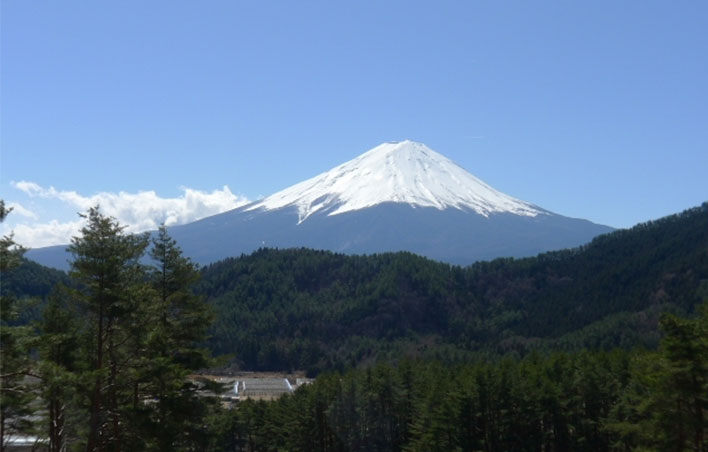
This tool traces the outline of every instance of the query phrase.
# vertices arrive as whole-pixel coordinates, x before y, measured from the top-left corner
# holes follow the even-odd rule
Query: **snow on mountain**
[[[250,252],[263,247],[287,248],[302,247],[351,254],[369,254],[404,250],[436,260],[461,265],[499,257],[526,257],[547,251],[583,245],[601,233],[611,232],[612,228],[580,219],[565,217],[497,191],[448,159],[420,143],[404,141],[382,144],[354,159],[317,176],[256,202],[187,224],[170,227],[169,232],[193,261],[202,265]],[[69,257],[64,246],[29,251],[26,256],[43,264],[66,269]]]
[[[440,210],[451,208],[462,210],[471,210],[486,217],[493,213],[511,213],[522,216],[533,217],[547,212],[531,204],[497,191],[450,160],[421,143],[405,140],[406,141],[384,143],[351,160],[317,176],[287,188],[249,206],[247,210],[265,209],[272,210],[293,206],[297,208],[300,223],[319,210],[330,216],[374,206],[385,202],[404,203],[414,206],[433,207]]]

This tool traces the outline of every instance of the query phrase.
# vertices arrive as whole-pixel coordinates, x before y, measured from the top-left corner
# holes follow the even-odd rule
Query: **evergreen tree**
[[[708,431],[708,305],[702,305],[702,316],[694,319],[684,319],[666,314],[661,321],[661,326],[666,335],[662,343],[663,365],[654,396],[655,405],[654,418],[660,434],[660,443],[663,448],[677,450],[692,449],[698,451],[705,450]]]
[[[70,411],[69,407],[76,397],[77,377],[79,370],[78,350],[79,346],[79,329],[75,317],[66,304],[64,288],[58,287],[50,296],[43,313],[43,317],[39,327],[40,334],[39,343],[39,366],[41,378],[41,396],[44,401],[47,411],[47,433],[49,452],[65,452],[70,434],[71,425],[67,421]]]
[[[148,330],[150,317],[145,315],[150,293],[144,282],[144,270],[138,262],[148,244],[147,236],[127,235],[115,219],[102,215],[97,207],[92,207],[85,216],[87,224],[81,231],[81,236],[73,238],[69,250],[74,256],[70,275],[78,283],[79,289],[72,291],[83,317],[85,339],[84,348],[87,371],[82,375],[87,386],[83,392],[87,394],[88,412],[88,430],[86,434],[86,450],[120,450],[130,433],[125,428],[129,423],[131,409],[137,405],[133,391],[136,365],[141,355],[135,344]]]
[[[201,344],[205,341],[207,329],[212,320],[212,313],[202,297],[193,294],[191,287],[199,277],[198,267],[184,256],[163,225],[152,241],[153,246],[150,255],[155,263],[149,276],[154,295],[150,314],[153,319],[148,340],[144,368],[145,393],[157,402],[150,421],[156,440],[157,449],[164,451],[175,450],[180,442],[189,442],[188,438],[195,435],[194,429],[198,428],[198,418],[196,414],[200,409],[195,386],[187,381],[188,373],[210,366],[211,362],[209,353]]]
[[[31,363],[29,354],[31,337],[31,330],[26,326],[13,325],[19,315],[20,306],[17,298],[7,293],[4,288],[0,286],[0,450],[4,451],[8,440],[13,434],[25,433],[31,426],[29,419],[32,409],[30,405],[34,398],[31,387],[27,378],[30,373]],[[16,244],[11,235],[0,238],[0,284],[4,285],[3,281],[7,273],[19,265],[24,250]],[[4,220],[13,208],[6,208],[4,201],[0,199],[0,223]]]

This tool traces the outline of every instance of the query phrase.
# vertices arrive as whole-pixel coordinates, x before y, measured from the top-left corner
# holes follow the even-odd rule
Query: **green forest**
[[[668,315],[661,320],[666,335],[658,352],[616,350],[611,352],[532,353],[521,359],[507,358],[492,362],[479,361],[449,366],[434,360],[403,360],[394,365],[383,363],[343,373],[327,373],[319,376],[313,384],[273,402],[247,400],[228,413],[218,434],[222,450],[373,451],[554,451],[653,450],[664,451],[705,450],[708,427],[706,412],[708,373],[708,311],[698,320],[689,320]]]
[[[304,249],[266,249],[199,268],[184,256],[164,226],[154,235],[128,235],[122,226],[93,207],[85,214],[86,226],[70,245],[73,262],[68,274],[28,262],[9,236],[1,241],[2,300],[0,419],[2,450],[9,450],[9,438],[20,433],[38,438],[37,450],[66,451],[174,450],[197,451],[421,451],[708,450],[708,207],[707,203],[682,213],[598,237],[585,246],[522,259],[499,259],[462,268],[439,263],[406,252],[356,256]],[[245,400],[227,410],[216,397],[202,396],[205,388],[216,394],[226,389],[204,380],[186,378],[192,373],[214,368],[248,370],[306,370],[316,380],[273,402]],[[2,220],[10,212],[1,204]]]
[[[233,354],[241,368],[266,370],[307,369],[312,375],[327,369],[343,370],[363,362],[390,361],[402,356],[440,359],[449,362],[471,359],[477,355],[525,354],[533,350],[558,350],[571,351],[642,347],[655,349],[659,341],[658,319],[664,311],[688,316],[708,293],[708,203],[700,207],[629,229],[601,236],[581,248],[552,252],[525,259],[499,259],[462,268],[439,263],[408,253],[392,253],[368,256],[353,256],[303,249],[280,250],[264,249],[247,256],[221,261],[204,268],[196,290],[210,301],[217,313],[209,347],[218,354]]]

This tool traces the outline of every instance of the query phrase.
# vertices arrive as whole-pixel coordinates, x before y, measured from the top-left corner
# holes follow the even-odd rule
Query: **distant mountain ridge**
[[[585,220],[564,217],[496,190],[450,160],[421,143],[406,140],[381,144],[359,156],[326,172],[242,207],[187,224],[168,228],[187,255],[201,265],[250,252],[262,247],[288,248],[305,247],[355,254],[395,251],[408,251],[441,261],[465,265],[484,259],[531,256],[546,251],[577,246],[614,229]],[[62,246],[30,251],[28,257],[46,265],[55,266],[66,260]]]

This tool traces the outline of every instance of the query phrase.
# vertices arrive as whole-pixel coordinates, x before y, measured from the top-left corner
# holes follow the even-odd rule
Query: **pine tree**
[[[196,395],[196,387],[187,380],[189,373],[209,366],[211,362],[209,352],[199,345],[205,341],[207,329],[212,320],[212,312],[201,297],[193,294],[191,287],[199,278],[198,267],[184,256],[163,225],[153,239],[150,255],[154,262],[150,277],[154,297],[151,309],[153,321],[147,345],[147,360],[144,370],[147,395],[157,401],[151,423],[156,440],[157,448],[164,451],[175,450],[180,441],[186,441],[198,420],[195,414],[203,409]]]
[[[661,326],[666,335],[662,342],[663,368],[658,380],[658,385],[655,398],[657,410],[654,415],[659,430],[662,434],[660,439],[664,447],[680,450],[691,448],[697,451],[705,450],[708,428],[708,305],[702,305],[703,315],[695,319],[685,319],[666,314],[661,320]]]
[[[13,324],[19,314],[19,301],[13,296],[0,292],[0,450],[4,451],[8,440],[12,435],[25,432],[32,426],[28,416],[34,411],[30,405],[35,397],[27,378],[31,369],[31,362],[29,358],[29,350],[31,338],[31,330],[25,326],[18,326]],[[19,265],[24,250],[16,244],[11,235],[0,238],[0,284],[8,272]],[[13,208],[6,208],[4,201],[0,199],[0,223],[4,220]]]
[[[144,282],[144,270],[138,262],[148,244],[147,236],[127,235],[115,219],[102,215],[97,207],[92,207],[85,216],[87,224],[81,231],[81,236],[73,238],[69,251],[74,255],[71,275],[80,288],[73,292],[84,318],[86,340],[84,348],[88,371],[83,377],[87,380],[88,406],[88,426],[86,450],[120,450],[129,432],[124,428],[128,423],[133,402],[134,370],[140,353],[135,348],[136,340],[146,333],[149,317],[144,315],[149,297],[149,292]]]
[[[67,421],[69,406],[76,396],[78,368],[79,328],[73,314],[66,305],[66,301],[63,296],[66,291],[64,287],[59,287],[51,294],[44,310],[42,320],[39,326],[40,336],[39,341],[39,366],[42,383],[41,395],[47,410],[47,433],[49,452],[61,452],[66,450],[70,427]]]
[[[158,294],[159,318],[164,342],[162,352],[176,363],[189,370],[196,370],[202,368],[210,363],[209,351],[198,345],[205,340],[207,330],[213,319],[211,308],[205,303],[204,298],[193,293],[192,287],[199,278],[198,266],[182,255],[182,251],[168,234],[163,224],[154,240],[150,255],[155,262],[151,277],[153,287]]]

